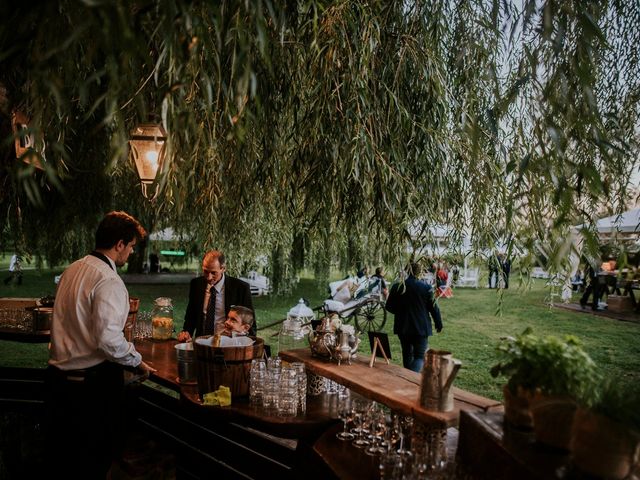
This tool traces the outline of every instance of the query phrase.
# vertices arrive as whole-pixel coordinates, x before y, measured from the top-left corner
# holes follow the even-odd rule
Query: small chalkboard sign
[[[368,334],[369,338],[370,346],[372,353],[369,365],[371,368],[375,362],[375,357],[380,357],[385,359],[388,365],[391,358],[391,351],[389,343],[389,339],[387,334],[380,332],[369,331]]]

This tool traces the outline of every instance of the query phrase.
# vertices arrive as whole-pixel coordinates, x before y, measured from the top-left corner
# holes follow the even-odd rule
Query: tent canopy
[[[624,233],[640,233],[640,208],[636,208],[625,212],[624,213],[603,218],[597,221],[596,226],[597,232],[600,234],[613,234],[617,232]]]

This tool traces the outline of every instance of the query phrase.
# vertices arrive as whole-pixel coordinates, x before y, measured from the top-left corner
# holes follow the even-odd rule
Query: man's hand
[[[436,332],[439,333],[441,333],[443,329],[442,327],[438,327],[440,328],[436,328]]]
[[[141,361],[137,368],[145,377],[146,378],[148,378],[151,373],[154,373],[158,370],[154,368],[148,364],[143,361]]]
[[[177,336],[177,340],[180,342],[186,342],[191,341],[191,335],[186,331],[181,331]]]

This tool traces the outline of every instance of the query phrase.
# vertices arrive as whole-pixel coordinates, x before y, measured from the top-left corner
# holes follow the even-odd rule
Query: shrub
[[[533,392],[537,390],[545,394],[554,395],[566,395],[576,398],[582,398],[596,385],[598,378],[595,364],[589,356],[583,349],[581,343],[575,336],[567,335],[563,339],[553,336],[543,337],[534,336],[531,329],[527,328],[520,334],[515,337],[508,337],[501,339],[497,347],[499,362],[490,370],[493,377],[503,376],[508,378],[507,387],[515,396],[518,386]]]

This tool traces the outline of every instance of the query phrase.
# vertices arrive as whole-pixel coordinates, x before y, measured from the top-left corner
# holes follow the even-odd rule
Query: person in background
[[[509,289],[509,279],[511,266],[511,262],[506,254],[502,254],[500,258],[500,263],[501,271],[505,289]]]
[[[126,340],[123,331],[129,312],[129,293],[115,268],[125,264],[136,243],[147,234],[137,220],[124,212],[110,212],[101,221],[95,235],[95,251],[70,265],[61,276],[54,305],[48,367],[46,374],[46,436],[51,478],[105,478],[119,449],[118,440],[122,440],[124,429],[122,424],[124,399],[124,367],[136,370],[144,377],[155,370],[144,362],[132,343]]]
[[[424,355],[428,347],[428,337],[432,335],[432,319],[438,334],[443,328],[440,311],[435,301],[432,287],[418,280],[421,270],[419,264],[411,263],[407,269],[407,278],[402,282],[393,283],[385,307],[387,311],[394,314],[394,332],[400,339],[404,367],[417,372],[421,371],[424,361]]]
[[[149,265],[150,273],[160,273],[160,264],[158,255],[156,251],[153,251],[149,256]]]
[[[364,282],[368,279],[368,266],[364,266],[358,270],[356,276],[356,281],[358,284],[362,284]]]
[[[584,279],[589,278],[589,283],[584,292],[580,300],[580,304],[583,309],[586,307],[590,295],[593,295],[592,300],[592,310],[598,310],[600,306],[598,306],[601,295],[598,278],[599,267],[594,267],[594,265],[599,265],[599,260],[595,261],[588,261],[586,264]]]
[[[498,274],[500,266],[500,263],[497,252],[495,252],[490,255],[488,264],[489,274],[489,288],[499,288],[499,281]]]
[[[386,282],[384,278],[384,272],[382,267],[377,267],[375,271],[375,274],[371,277],[377,279],[378,279],[380,287],[380,291],[382,294],[384,300],[388,297],[388,288]]]
[[[579,267],[571,278],[571,283],[573,292],[574,291],[584,291],[584,279],[581,271]]]
[[[10,260],[9,269],[10,275],[4,280],[4,284],[7,285],[14,280],[15,280],[18,285],[22,285],[22,271],[21,266],[22,260],[20,256],[16,254],[13,254]]]
[[[227,336],[240,335],[248,335],[254,322],[254,314],[252,310],[247,307],[232,305],[224,323],[224,329],[222,334]]]
[[[448,267],[446,262],[440,262],[438,268],[436,275],[436,288],[435,295],[438,299],[440,297],[450,298],[454,295],[450,285],[449,280],[449,274]]]
[[[198,335],[210,335],[221,332],[232,305],[247,307],[254,312],[249,284],[225,273],[226,269],[225,258],[223,252],[216,250],[211,250],[205,253],[202,264],[203,275],[192,280],[190,284],[188,305],[186,310],[183,331],[178,334],[177,338],[180,342],[189,341],[196,331]],[[250,335],[254,336],[256,332],[255,321],[250,330]]]

